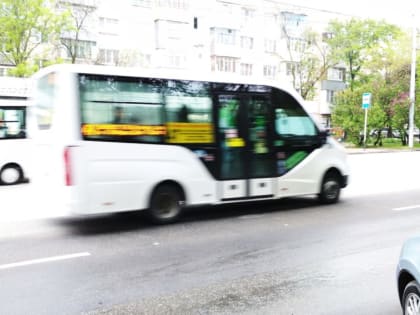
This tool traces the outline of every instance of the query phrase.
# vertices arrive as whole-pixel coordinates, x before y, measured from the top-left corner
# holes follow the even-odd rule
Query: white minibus
[[[185,207],[275,199],[293,196],[316,195],[322,203],[334,203],[339,200],[340,190],[347,185],[349,175],[346,154],[342,146],[321,130],[302,107],[302,98],[293,90],[271,83],[254,80],[232,82],[202,75],[193,76],[180,73],[150,73],[124,68],[83,65],[57,65],[43,69],[34,76],[35,82],[33,104],[35,123],[33,133],[38,153],[37,168],[43,184],[53,187],[40,190],[54,195],[60,206],[68,208],[74,214],[92,214],[144,210],[153,221],[167,223],[177,220]]]

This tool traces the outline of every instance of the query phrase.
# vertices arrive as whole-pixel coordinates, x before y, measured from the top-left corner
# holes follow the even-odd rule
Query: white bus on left
[[[27,115],[29,83],[26,79],[3,77],[0,81],[1,84],[0,89],[0,185],[9,185],[28,182],[29,162],[30,155],[29,152],[30,144],[28,139],[26,130],[27,126]]]

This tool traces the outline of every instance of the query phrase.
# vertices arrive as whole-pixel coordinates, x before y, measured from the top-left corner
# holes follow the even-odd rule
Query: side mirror
[[[319,137],[321,141],[322,144],[325,144],[327,142],[327,138],[330,136],[330,132],[327,130],[321,130],[319,133]]]

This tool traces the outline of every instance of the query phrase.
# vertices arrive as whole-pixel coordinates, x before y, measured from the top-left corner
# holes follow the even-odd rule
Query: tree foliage
[[[96,11],[97,7],[96,1],[92,0],[86,0],[84,1],[78,1],[77,3],[69,4],[64,4],[60,5],[61,10],[67,11],[69,15],[69,23],[68,28],[63,34],[61,39],[61,43],[67,51],[72,63],[74,64],[79,56],[79,50],[80,40],[83,40],[83,36],[90,32],[86,27],[89,17]]]
[[[362,86],[360,87],[355,87],[353,90],[347,89],[339,93],[336,99],[336,103],[333,110],[332,116],[332,120],[336,126],[339,126],[346,131],[346,136],[348,141],[361,145],[362,143],[362,137],[364,129],[365,111],[362,107],[362,94],[367,91],[372,91],[373,96],[372,101],[371,108],[368,113],[369,121],[369,128],[367,134],[369,137],[369,129],[382,129],[386,120],[386,116],[382,106],[377,105],[381,102],[380,97],[374,97],[379,94],[380,87],[376,87],[375,92],[372,86]]]
[[[332,35],[328,42],[331,48],[332,56],[336,63],[345,62],[348,72],[350,89],[354,90],[359,74],[365,74],[365,63],[375,57],[376,53],[383,52],[384,48],[394,42],[401,33],[400,29],[396,26],[382,21],[370,20],[372,19],[362,20],[353,18],[347,21],[334,20],[329,24],[328,31]]]
[[[411,73],[410,66],[411,62],[410,55],[410,38],[397,27],[381,21],[361,20],[353,19],[347,22],[332,21],[328,30],[334,34],[329,42],[335,60],[344,60],[349,74],[349,89],[338,94],[336,98],[336,104],[332,116],[333,124],[341,126],[346,129],[350,142],[361,144],[359,134],[363,129],[364,113],[361,107],[362,93],[367,92],[372,92],[372,107],[368,111],[368,131],[386,129],[390,137],[394,131],[398,131],[402,145],[407,144],[407,134],[409,110],[409,85]],[[382,145],[382,132],[377,132],[371,139],[374,145]],[[416,109],[416,124],[420,124],[420,115]],[[416,85],[420,87],[418,80]]]
[[[354,90],[348,89],[340,93],[336,99],[336,105],[333,111],[332,118],[335,124],[343,127],[348,133],[348,140],[354,143],[361,144],[360,139],[357,134],[363,130],[364,115],[364,111],[361,107],[363,92],[370,92],[373,94],[371,107],[368,111],[368,132],[374,129],[381,130],[386,127],[390,136],[393,130],[398,131],[402,145],[407,145],[407,133],[409,114],[409,90],[410,68],[410,64],[402,64],[400,67],[388,72],[386,76],[372,75],[369,82],[354,88]],[[374,145],[381,145],[382,141],[380,132],[378,132],[372,140]],[[420,110],[419,106],[416,107],[416,114]],[[418,117],[415,122],[420,122]],[[420,116],[418,113],[416,117]]]
[[[0,0],[0,34],[2,45],[2,49],[0,49],[0,53],[5,61],[16,67],[15,74],[19,76],[25,76],[36,70],[36,65],[32,64],[31,60],[36,53],[38,48],[46,41],[54,41],[59,35],[63,27],[66,23],[66,14],[57,14],[54,10],[54,2],[51,0]]]
[[[316,90],[316,85],[325,77],[328,70],[332,65],[332,61],[329,57],[329,50],[327,45],[322,40],[321,35],[308,29],[302,33],[302,38],[298,40],[295,38],[286,34],[286,42],[288,54],[287,58],[293,66],[289,69],[292,77],[292,83],[295,89],[299,91],[302,96],[305,100],[311,100],[315,96]]]

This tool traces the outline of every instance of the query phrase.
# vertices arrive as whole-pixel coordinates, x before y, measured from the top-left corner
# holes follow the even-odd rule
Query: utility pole
[[[413,14],[413,19],[412,42],[412,54],[411,67],[410,84],[409,99],[410,97],[409,120],[409,140],[408,142],[409,148],[413,148],[413,142],[414,120],[415,98],[415,88],[416,66],[416,49],[417,43],[416,45],[417,34],[415,14]]]

